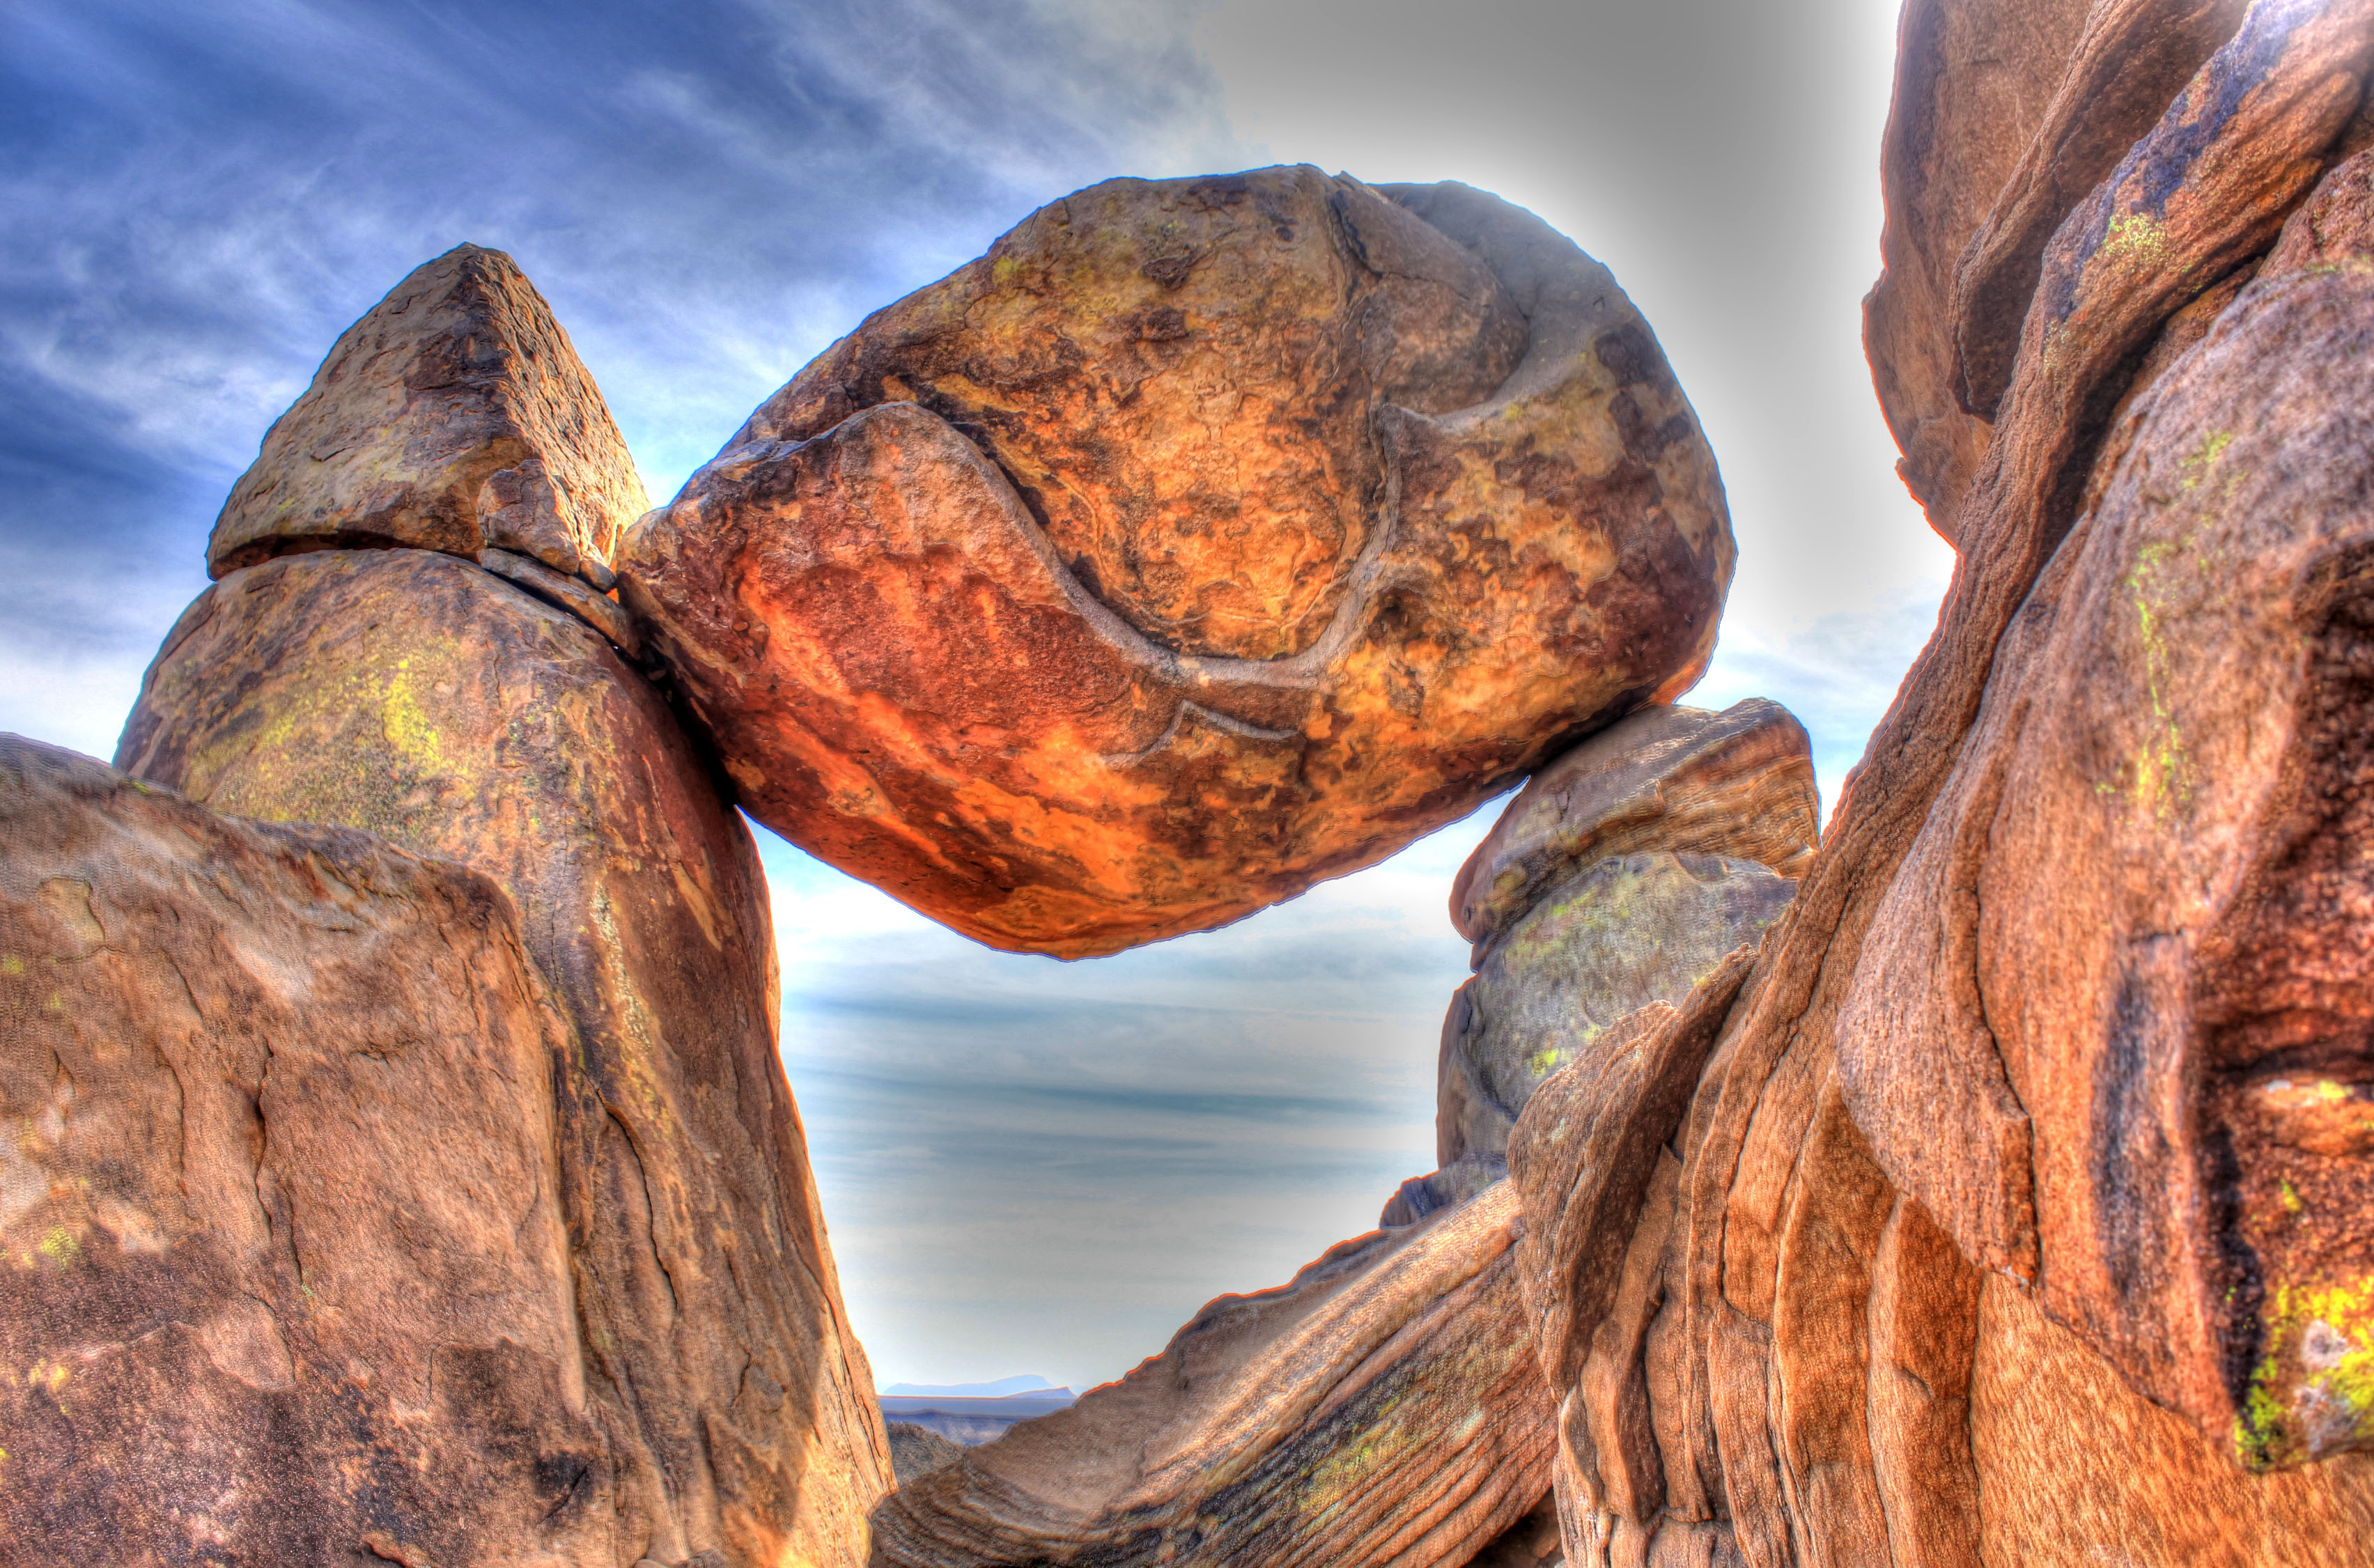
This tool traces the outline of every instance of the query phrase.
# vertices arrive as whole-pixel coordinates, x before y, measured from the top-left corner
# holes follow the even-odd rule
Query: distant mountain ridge
[[[899,1382],[880,1391],[887,1396],[971,1397],[996,1397],[1042,1391],[1052,1394],[1071,1395],[1071,1389],[1052,1385],[1042,1376],[1018,1375],[990,1382],[938,1385]]]

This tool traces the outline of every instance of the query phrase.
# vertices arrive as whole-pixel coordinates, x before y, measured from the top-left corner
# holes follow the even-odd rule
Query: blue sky
[[[1462,178],[1532,207],[1610,265],[1657,330],[1723,463],[1742,556],[1716,666],[1691,701],[1776,697],[1814,731],[1827,806],[1933,622],[1950,560],[1898,487],[1859,348],[1857,302],[1877,270],[1876,156],[1896,18],[1886,0],[1408,4],[1402,0],[852,0],[562,5],[0,1],[0,727],[107,756],[158,638],[203,583],[203,540],[223,494],[339,332],[416,263],[465,239],[511,251],[546,294],[605,390],[655,498],[667,496],[763,396],[869,310],[950,270],[1042,202],[1099,179],[1308,161],[1377,181]],[[1429,1166],[1435,1032],[1465,957],[1442,912],[1450,878],[1490,810],[1384,864],[1223,931],[1076,966],[987,953],[762,834],[785,967],[785,1061],[805,1113],[851,1305],[883,1381],[951,1382],[1034,1372],[1079,1387],[1119,1374],[1214,1293],[1275,1284],[1334,1240],[1367,1227],[1396,1181]]]

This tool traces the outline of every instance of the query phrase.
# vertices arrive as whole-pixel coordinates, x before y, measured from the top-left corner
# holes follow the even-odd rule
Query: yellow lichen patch
[[[2266,1469],[2316,1459],[2374,1443],[2374,1275],[2352,1282],[2276,1285],[2262,1315],[2266,1347],[2234,1428],[2237,1456],[2252,1468]]]

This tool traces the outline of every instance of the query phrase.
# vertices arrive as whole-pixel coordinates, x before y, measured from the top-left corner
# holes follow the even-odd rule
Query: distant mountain
[[[932,1385],[905,1383],[895,1384],[881,1391],[886,1396],[902,1396],[967,1397],[996,1397],[1040,1390],[1069,1394],[1069,1388],[1058,1388],[1040,1376],[1020,1375],[991,1382],[941,1385]]]

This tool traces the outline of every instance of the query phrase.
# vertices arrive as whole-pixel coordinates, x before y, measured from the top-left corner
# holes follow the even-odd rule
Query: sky
[[[1859,300],[1878,271],[1877,155],[1896,25],[1890,0],[698,0],[550,4],[0,1],[0,728],[107,757],[161,633],[204,583],[203,543],[225,492],[339,333],[416,264],[464,240],[510,251],[546,296],[604,390],[655,501],[670,495],[764,396],[864,314],[966,262],[1039,205],[1096,181],[1306,162],[1377,182],[1460,179],[1532,208],[1610,266],[1657,332],[1722,465],[1741,554],[1719,650],[1694,705],[1771,696],[1813,733],[1826,810],[1932,625],[1952,560],[1899,486],[1859,346]],[[1398,1181],[1428,1169],[1439,1020],[1467,957],[1444,912],[1450,879],[1497,805],[1375,867],[1225,929],[1077,965],[989,952],[759,832],[784,971],[784,1062],[806,1123],[851,1312],[882,1384],[1040,1375],[1081,1388],[1121,1374],[1214,1295],[1280,1283],[1331,1243],[1369,1228]]]

